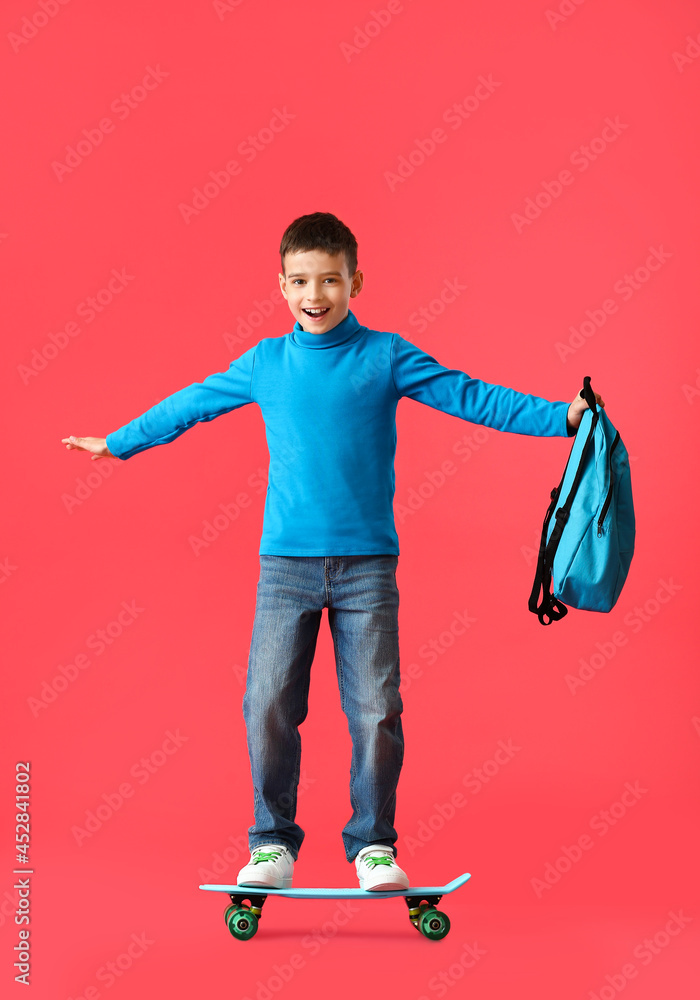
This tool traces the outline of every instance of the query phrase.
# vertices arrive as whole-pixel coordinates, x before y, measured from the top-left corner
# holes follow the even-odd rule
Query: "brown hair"
[[[349,276],[353,276],[357,270],[357,259],[358,247],[356,239],[348,227],[343,224],[335,215],[325,212],[316,212],[298,217],[288,226],[283,235],[280,246],[282,273],[286,274],[284,267],[284,258],[287,253],[303,252],[319,249],[331,255],[345,253]]]

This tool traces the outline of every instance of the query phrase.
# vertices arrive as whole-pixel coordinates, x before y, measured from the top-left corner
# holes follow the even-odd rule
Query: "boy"
[[[357,242],[348,228],[332,214],[318,212],[296,218],[282,236],[280,286],[296,322],[291,333],[262,339],[221,371],[175,393],[105,438],[64,438],[67,447],[125,460],[145,449],[171,441],[193,425],[255,401],[262,410],[270,456],[269,477],[260,550],[260,572],[243,710],[254,790],[254,825],[249,828],[250,861],[238,872],[239,885],[289,888],[304,832],[295,821],[301,750],[299,727],[307,715],[310,672],[323,608],[327,606],[342,705],[352,739],[350,794],[353,813],[342,834],[347,861],[355,861],[360,887],[374,891],[409,887],[408,875],[396,864],[395,802],[404,746],[401,718],[396,571],[399,549],[393,514],[396,405],[403,395],[461,418],[516,433],[543,436],[574,435],[587,404],[578,393],[573,403],[549,401],[471,378],[462,371],[448,369],[399,335],[363,328],[348,306],[363,287],[363,272],[357,269]]]

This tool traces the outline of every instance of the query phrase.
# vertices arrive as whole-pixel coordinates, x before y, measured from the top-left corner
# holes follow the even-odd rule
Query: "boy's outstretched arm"
[[[220,415],[252,402],[252,382],[256,348],[252,347],[232,362],[227,371],[212,374],[199,383],[194,383],[174,393],[104,438],[70,436],[61,440],[67,448],[92,452],[92,460],[109,457],[125,460],[146,449],[172,441],[196,423],[211,420]]]
[[[461,370],[446,368],[433,357],[397,334],[393,334],[390,352],[393,379],[399,396],[407,396],[432,407],[474,423],[490,426],[502,431],[539,436],[570,436],[574,434],[588,405],[583,397],[578,394],[572,402],[552,401],[496,384],[491,384],[471,377]],[[604,407],[603,399],[596,393],[596,401]]]

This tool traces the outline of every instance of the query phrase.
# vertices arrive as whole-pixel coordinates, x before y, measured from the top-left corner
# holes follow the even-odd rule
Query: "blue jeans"
[[[249,848],[283,842],[296,860],[305,834],[295,821],[301,756],[300,725],[307,716],[310,675],[323,608],[327,606],[342,708],[346,716],[351,738],[350,798],[353,814],[341,833],[348,862],[365,846],[384,843],[397,853],[394,823],[397,784],[403,761],[402,701],[399,686],[397,555],[283,556],[262,554],[243,708],[254,791],[254,825],[249,828]]]

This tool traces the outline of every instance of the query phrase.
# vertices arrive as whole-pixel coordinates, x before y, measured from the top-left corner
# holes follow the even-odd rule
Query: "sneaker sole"
[[[292,877],[281,879],[274,879],[269,882],[248,880],[236,884],[247,887],[269,888],[270,889],[275,888],[286,889],[292,887]]]
[[[360,883],[360,888],[367,891],[403,891],[409,888],[409,886],[398,883],[390,883],[383,883],[371,885],[367,885]]]

